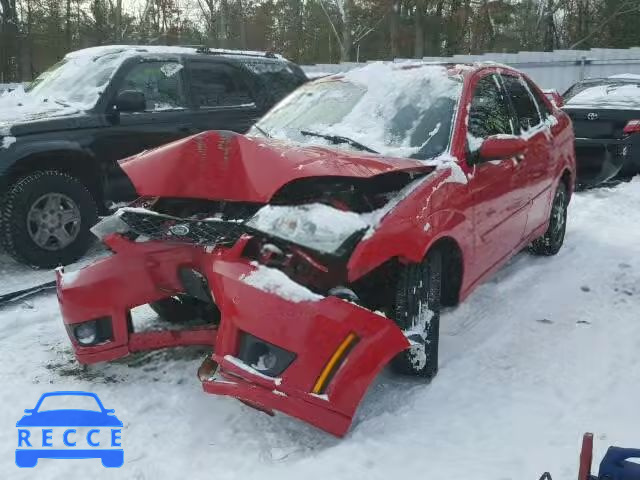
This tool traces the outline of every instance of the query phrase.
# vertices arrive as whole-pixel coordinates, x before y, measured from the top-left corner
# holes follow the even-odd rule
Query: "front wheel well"
[[[11,184],[28,175],[37,171],[49,171],[53,170],[65,173],[77,178],[85,185],[98,205],[103,205],[103,199],[102,171],[96,161],[91,157],[81,152],[69,151],[62,150],[33,154],[26,157],[20,160],[12,166],[8,172],[8,183]]]

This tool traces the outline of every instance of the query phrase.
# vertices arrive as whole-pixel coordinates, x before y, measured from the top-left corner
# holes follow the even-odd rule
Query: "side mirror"
[[[144,93],[136,90],[124,90],[118,94],[115,103],[116,110],[120,112],[142,112],[146,110],[146,99]]]
[[[479,162],[504,159],[522,155],[526,152],[527,146],[527,142],[522,138],[511,135],[496,135],[486,138],[483,142],[478,153]]]
[[[25,413],[29,414],[34,413],[34,409],[25,409],[24,412]]]

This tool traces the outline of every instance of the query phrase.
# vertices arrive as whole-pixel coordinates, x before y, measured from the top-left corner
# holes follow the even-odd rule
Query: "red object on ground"
[[[329,294],[292,298],[273,288],[261,287],[247,281],[271,256],[248,256],[246,249],[252,238],[243,235],[232,247],[226,249],[152,240],[135,242],[115,234],[104,239],[114,254],[72,274],[57,273],[59,304],[78,360],[84,364],[111,360],[139,350],[198,344],[212,346],[216,369],[202,379],[205,392],[233,396],[264,411],[281,410],[340,437],[348,430],[358,405],[375,375],[396,355],[410,346],[405,334],[392,319]],[[141,196],[265,204],[293,181],[352,179],[362,182],[377,180],[386,175],[421,174],[424,179],[381,218],[375,229],[361,239],[337,268],[309,256],[298,245],[288,251],[308,268],[302,279],[318,278],[333,285],[354,285],[373,271],[395,261],[401,264],[422,262],[432,247],[444,241],[458,249],[461,275],[456,297],[463,300],[472,289],[548,228],[552,200],[559,183],[564,180],[571,195],[575,176],[574,141],[569,118],[531,85],[540,103],[555,119],[517,137],[497,135],[487,137],[489,151],[509,158],[479,162],[468,152],[467,115],[478,81],[501,86],[497,76],[520,76],[507,67],[482,65],[451,70],[451,74],[463,76],[463,87],[452,132],[449,155],[437,167],[418,160],[352,153],[326,147],[301,147],[270,139],[246,137],[226,132],[206,132],[123,161],[122,166]],[[208,327],[166,332],[134,332],[129,313],[132,308],[186,292],[177,271],[184,267],[195,270],[204,278],[222,315],[219,328]],[[267,376],[239,358],[243,343],[249,336],[271,344],[290,356],[290,363],[277,375]],[[74,336],[82,324],[96,321],[110,326],[103,342],[83,347]],[[307,290],[301,278],[288,278],[297,287]],[[190,230],[179,224],[180,230],[184,235]],[[282,278],[288,275],[272,266]]]
[[[590,480],[591,476],[591,470],[593,455],[593,433],[585,433],[583,437],[580,458],[578,480]]]

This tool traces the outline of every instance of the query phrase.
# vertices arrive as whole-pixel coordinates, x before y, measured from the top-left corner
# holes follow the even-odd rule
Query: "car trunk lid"
[[[607,139],[622,139],[624,128],[630,120],[640,119],[640,110],[635,109],[619,110],[585,106],[575,107],[566,106],[564,110],[570,117],[573,123],[576,138]]]

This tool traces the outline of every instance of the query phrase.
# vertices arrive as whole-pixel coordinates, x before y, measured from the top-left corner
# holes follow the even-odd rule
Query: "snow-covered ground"
[[[443,314],[441,372],[430,385],[384,373],[369,392],[346,439],[339,440],[285,416],[268,417],[231,399],[204,395],[195,374],[204,352],[185,350],[148,354],[83,370],[74,362],[52,293],[0,310],[0,434],[2,478],[66,478],[197,479],[389,479],[538,479],[543,471],[551,471],[554,479],[576,479],[578,454],[582,432],[596,432],[595,465],[609,444],[639,447],[640,344],[640,179],[630,183],[576,195],[570,209],[570,222],[565,247],[556,258],[538,258],[522,253],[462,305]],[[125,465],[118,471],[104,469],[98,460],[41,460],[35,471],[16,468],[12,450],[18,445],[15,423],[43,392],[64,389],[95,391],[124,423]]]

